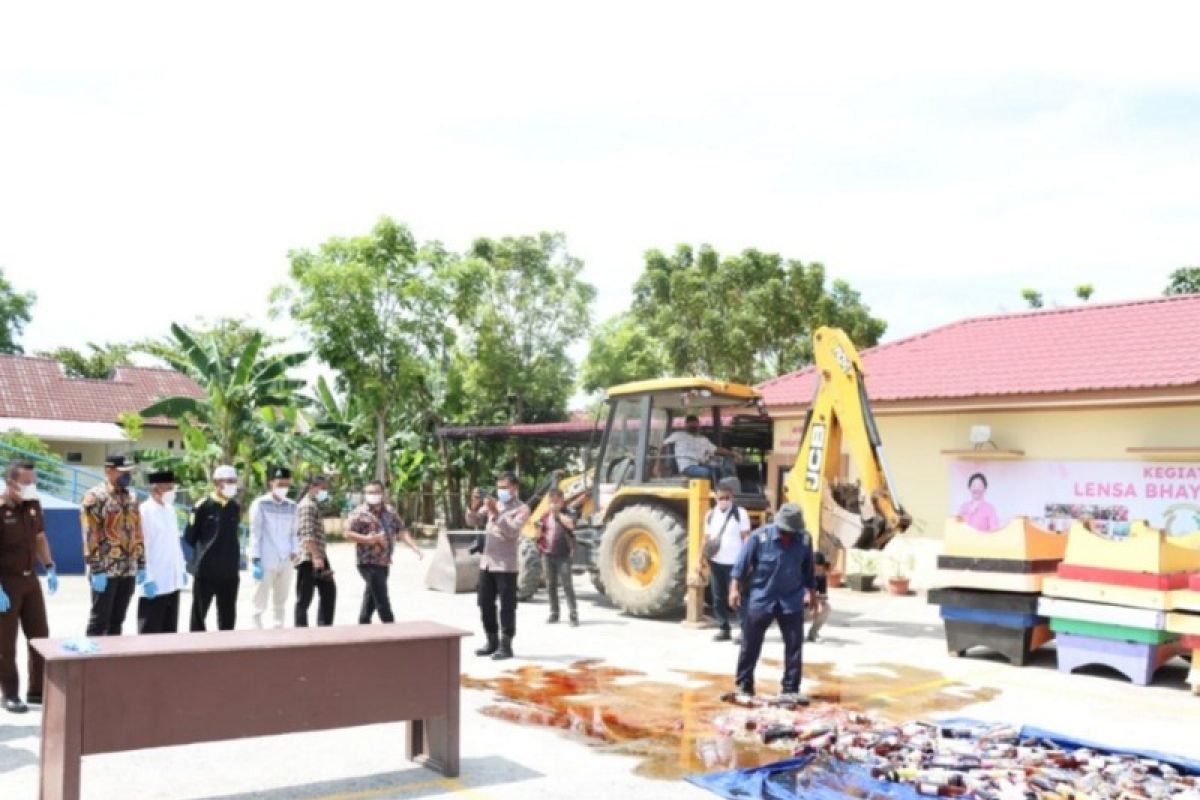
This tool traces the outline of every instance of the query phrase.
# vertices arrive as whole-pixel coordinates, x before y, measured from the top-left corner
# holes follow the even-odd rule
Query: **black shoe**
[[[729,629],[720,629],[714,637],[714,641],[730,641],[732,637]]]
[[[559,622],[560,618],[558,613],[551,613],[546,620],[547,624],[555,624]]]
[[[486,644],[482,647],[474,651],[475,655],[482,657],[490,656],[497,652],[499,645],[497,638],[489,637]]]
[[[575,615],[571,615],[569,622],[571,627],[578,627],[580,623],[578,617]]]
[[[814,632],[810,632],[806,637],[806,642],[810,643],[814,643],[817,641],[817,637]]]
[[[511,644],[511,638],[507,637],[503,637],[497,650],[492,656],[492,660],[505,660],[513,658],[513,652]]]
[[[29,710],[27,705],[18,698],[5,698],[3,701],[3,706],[6,711],[17,714],[25,713]]]
[[[43,705],[43,696],[40,694],[29,693],[27,696],[26,701],[28,705]]]

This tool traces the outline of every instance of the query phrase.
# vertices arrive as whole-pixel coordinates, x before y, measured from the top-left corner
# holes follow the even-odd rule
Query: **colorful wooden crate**
[[[1048,576],[1043,582],[1043,593],[1047,596],[1096,603],[1127,606],[1166,611],[1174,608],[1175,592],[1135,588],[1067,579],[1056,576]]]
[[[1046,624],[1029,627],[1016,627],[955,620],[944,621],[948,649],[952,655],[964,656],[972,648],[983,647],[999,654],[1015,666],[1025,666],[1034,650],[1055,637]]]
[[[1134,643],[1062,632],[1057,635],[1056,644],[1059,671],[1067,673],[1088,665],[1104,665],[1119,672],[1138,685],[1148,685],[1160,667],[1183,650],[1176,644],[1156,644]]]
[[[1054,576],[1049,574],[982,572],[967,570],[948,570],[938,569],[931,580],[939,588],[967,588],[1000,592],[1037,594],[1043,591],[1044,582]]]
[[[1170,644],[1178,641],[1180,635],[1163,630],[1144,628],[1060,618],[1052,618],[1050,622],[1051,629],[1057,634],[1067,633],[1083,636],[1135,643],[1150,644]]]
[[[1043,617],[1075,620],[1157,630],[1166,630],[1167,612],[1159,610],[1110,605],[1051,597],[1043,595],[1038,601],[1038,613]]]
[[[1079,522],[1073,524],[1068,533],[1064,563],[1076,566],[1140,573],[1167,574],[1200,571],[1200,549],[1189,547],[1167,535],[1164,531],[1152,528],[1142,520],[1132,523],[1129,534],[1122,538],[1112,538],[1092,532]]]
[[[1180,646],[1191,650],[1192,655],[1191,660],[1191,667],[1187,680],[1191,687],[1194,694],[1200,695],[1200,636],[1196,635],[1184,635],[1179,642]]]
[[[1071,564],[1064,562],[1057,566],[1057,575],[1066,579],[1162,591],[1170,591],[1187,588],[1192,573],[1180,573],[1160,574],[1108,569]]]
[[[961,518],[955,517],[947,521],[943,544],[943,554],[947,556],[1028,561],[1062,560],[1066,551],[1067,541],[1066,535],[1047,530],[1036,525],[1027,518],[1021,517],[1015,518],[998,530],[990,532],[982,532],[970,527]]]

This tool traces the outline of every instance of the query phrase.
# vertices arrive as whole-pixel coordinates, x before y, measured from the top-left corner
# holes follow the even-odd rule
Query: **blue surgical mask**
[[[116,486],[123,489],[128,487],[132,481],[132,475],[129,473],[120,473],[117,477],[116,482]]]
[[[498,499],[503,503],[509,503],[513,498],[513,494],[510,490],[506,489],[498,489],[497,494]]]
[[[329,498],[329,492],[326,490],[319,490],[316,496],[317,502],[326,502]]]

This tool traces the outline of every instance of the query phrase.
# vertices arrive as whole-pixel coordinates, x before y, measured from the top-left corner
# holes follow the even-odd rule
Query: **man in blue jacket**
[[[736,678],[738,692],[752,697],[755,693],[754,672],[760,655],[765,634],[773,621],[778,623],[785,646],[781,701],[805,705],[809,702],[799,691],[801,676],[804,609],[810,603],[814,580],[812,539],[805,529],[801,508],[795,504],[785,504],[779,510],[773,523],[758,530],[747,540],[732,571],[730,605],[736,608],[742,603],[742,582],[748,587],[747,607]]]

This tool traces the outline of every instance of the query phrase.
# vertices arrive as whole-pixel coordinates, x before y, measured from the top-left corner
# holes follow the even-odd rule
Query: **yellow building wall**
[[[128,453],[133,450],[154,449],[168,449],[168,443],[173,443],[174,450],[182,448],[178,428],[145,428],[141,438],[136,444],[126,443],[107,443],[56,441],[45,442],[50,450],[65,460],[66,454],[70,452],[82,453],[83,462],[70,465],[96,471],[102,470],[104,461],[109,453]]]
[[[1066,460],[1140,460],[1126,452],[1128,447],[1200,446],[1200,406],[1190,406],[1011,411],[1007,412],[977,411],[892,415],[876,408],[880,434],[899,498],[914,520],[912,535],[940,537],[949,508],[949,466],[953,456],[941,454],[943,450],[970,450],[969,433],[972,425],[990,425],[993,440],[1000,449],[1023,450],[1025,459]],[[776,458],[793,461],[801,418],[777,418],[775,425]]]

